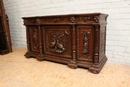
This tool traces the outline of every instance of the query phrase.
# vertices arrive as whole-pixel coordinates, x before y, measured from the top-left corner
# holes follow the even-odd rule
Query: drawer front
[[[88,24],[99,23],[100,19],[99,21],[100,17],[101,16],[95,15],[85,15],[81,16],[77,16],[76,19],[76,23],[79,24]]]
[[[72,44],[71,40],[72,42],[71,37],[71,26],[43,26],[44,41],[43,39],[44,43],[44,53],[50,55],[58,56],[60,57],[64,57],[71,58],[71,42]]]
[[[37,18],[27,18],[29,19],[24,19],[24,25],[38,25],[39,23],[39,19]]]
[[[30,41],[29,39],[30,43],[29,41],[30,45],[30,48],[31,52],[35,52],[39,53],[40,52],[39,43],[39,35],[38,26],[29,26],[28,30],[29,28],[28,33],[29,31],[29,37]]]
[[[78,60],[89,61],[93,61],[93,53],[94,39],[94,27],[92,26],[77,26],[77,58]]]
[[[41,25],[42,23],[43,25],[46,24],[51,24],[49,25],[54,24],[70,24],[75,23],[75,17],[71,16],[63,16],[57,17],[59,16],[56,16],[52,17],[44,17],[39,19]]]

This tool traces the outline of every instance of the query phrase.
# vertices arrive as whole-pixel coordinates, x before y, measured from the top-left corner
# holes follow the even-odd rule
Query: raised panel
[[[31,48],[32,53],[33,52],[40,52],[39,45],[39,35],[38,26],[29,26],[30,37],[29,35],[30,38]]]
[[[105,45],[106,41],[105,43],[106,39],[106,27],[105,26],[101,26],[100,29],[100,49],[99,53],[100,51],[99,60],[100,62],[105,54],[105,47],[106,43]]]
[[[71,58],[71,27],[69,26],[44,26],[43,29],[44,27],[43,31],[44,29],[44,42],[45,40],[44,45],[44,50],[45,54],[53,55],[63,57]]]
[[[94,35],[94,27],[92,26],[77,26],[77,58],[78,60],[89,61],[93,61],[93,49]]]

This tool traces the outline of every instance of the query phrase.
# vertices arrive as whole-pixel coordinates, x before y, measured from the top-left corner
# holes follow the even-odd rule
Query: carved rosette
[[[71,23],[75,23],[75,17],[70,17],[70,19]]]
[[[55,31],[50,31],[47,35],[47,39],[48,43],[47,41],[47,47],[51,52],[58,53],[63,53],[67,50],[68,46],[68,42],[67,38],[69,34],[67,31],[61,30],[56,31],[54,32]]]
[[[82,35],[83,39],[83,44],[82,48],[83,46],[82,53],[82,54],[86,56],[87,55],[89,54],[89,44],[90,36],[90,32],[86,31],[84,31]]]
[[[38,42],[38,31],[39,30],[35,29],[34,28],[32,38],[33,43],[33,47],[36,51],[39,47]]]

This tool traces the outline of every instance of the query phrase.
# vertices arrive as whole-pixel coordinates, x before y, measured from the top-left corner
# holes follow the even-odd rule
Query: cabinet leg
[[[26,58],[30,58],[31,57],[31,53],[29,52],[25,52],[27,53],[23,56],[26,56]]]
[[[106,56],[105,55],[101,62],[97,64],[93,64],[89,69],[92,73],[97,74],[100,72],[107,60]]]
[[[36,57],[38,61],[42,61],[44,58],[42,54],[40,54]]]
[[[78,66],[76,61],[75,60],[71,60],[68,65],[68,67],[73,68],[71,69],[76,69]]]

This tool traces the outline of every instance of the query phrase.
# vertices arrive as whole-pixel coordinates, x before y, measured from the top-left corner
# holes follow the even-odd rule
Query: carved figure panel
[[[34,52],[39,52],[39,34],[38,27],[36,26],[29,26],[30,30],[30,42],[32,45],[31,46],[31,50]]]
[[[92,50],[93,46],[93,38],[92,40],[93,36],[93,32],[94,34],[93,30],[93,26],[78,26],[77,29],[78,30],[77,35],[78,39],[77,40],[78,45],[77,43],[78,48],[77,46],[78,50],[77,48],[78,53],[77,57],[79,60],[92,61],[93,59],[93,48]]]
[[[57,26],[45,26],[44,28],[45,42],[46,40],[45,45],[45,46],[44,50],[45,48],[45,53],[50,54],[61,56],[66,56],[71,57],[71,41],[70,34],[71,32],[69,28],[71,27],[66,26],[62,27],[62,26],[55,27]]]

